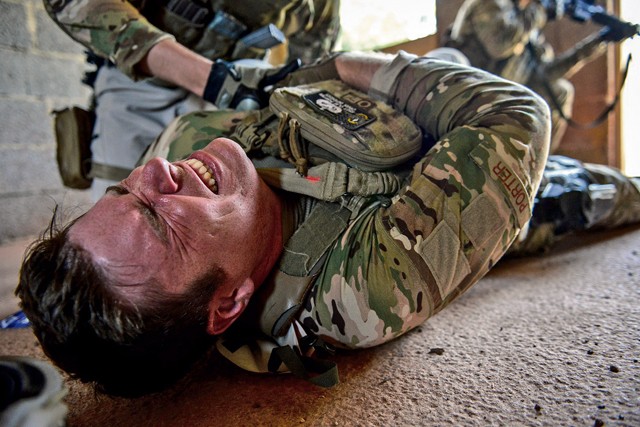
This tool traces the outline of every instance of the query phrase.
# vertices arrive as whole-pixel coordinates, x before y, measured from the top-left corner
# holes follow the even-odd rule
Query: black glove
[[[637,33],[638,29],[633,27],[630,23],[629,25],[621,25],[613,27],[606,27],[601,30],[600,34],[603,41],[617,43],[625,40],[630,37],[632,37]]]
[[[219,108],[231,108],[239,110],[248,110],[264,108],[268,105],[268,89],[301,66],[301,62],[298,58],[283,67],[277,68],[273,67],[266,63],[256,60],[241,60],[233,63],[218,59],[213,64],[202,98],[213,103]]]
[[[557,20],[561,19],[564,15],[565,11],[565,0],[540,0],[540,3],[544,9],[546,13],[548,21]]]

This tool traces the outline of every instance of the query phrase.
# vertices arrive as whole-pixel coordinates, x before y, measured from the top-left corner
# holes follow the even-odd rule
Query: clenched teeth
[[[189,159],[184,162],[189,165],[199,176],[201,179],[208,187],[213,193],[217,193],[217,185],[216,181],[213,177],[212,171],[209,167],[199,160],[193,158]]]

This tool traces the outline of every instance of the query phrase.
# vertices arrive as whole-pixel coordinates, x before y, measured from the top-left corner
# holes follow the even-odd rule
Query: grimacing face
[[[203,149],[193,153],[187,160],[170,163],[163,159],[155,158],[136,169],[118,185],[109,188],[104,196],[70,228],[69,239],[89,252],[95,264],[120,286],[119,291],[127,297],[135,300],[143,286],[153,281],[171,292],[181,293],[193,279],[201,277],[211,265],[222,267],[231,286],[237,286],[248,279],[256,279],[256,257],[263,256],[264,237],[259,234],[267,228],[263,192],[270,191],[259,177],[253,165],[239,145],[225,138],[218,138]]]

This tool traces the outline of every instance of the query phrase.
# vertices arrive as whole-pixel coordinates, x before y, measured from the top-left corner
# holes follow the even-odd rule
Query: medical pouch
[[[79,107],[76,106],[53,111],[54,121],[54,128],[57,148],[56,155],[59,173],[64,186],[75,189],[85,189],[90,187],[92,179],[89,175],[91,167],[91,151],[90,147],[95,116],[93,111],[89,111]]]
[[[305,143],[309,143],[329,152],[338,160],[358,169],[369,172],[387,170],[403,163],[420,151],[422,140],[421,130],[407,116],[382,101],[376,100],[338,80],[327,80],[306,85],[276,89],[270,99],[270,109],[280,116],[280,120],[288,121],[291,129],[299,133]],[[308,149],[309,154],[313,157],[313,149]]]

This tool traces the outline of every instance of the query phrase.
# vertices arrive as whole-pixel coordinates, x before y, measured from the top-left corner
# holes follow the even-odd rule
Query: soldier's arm
[[[394,59],[388,55],[375,55],[352,53],[344,53],[336,58],[336,68],[341,79],[358,89],[384,99],[409,116],[436,145],[437,150],[446,151],[458,144],[467,146],[467,151],[472,151],[479,146],[488,146],[512,165],[524,185],[530,202],[541,178],[548,150],[550,131],[549,109],[544,101],[527,88],[480,70],[401,53]],[[527,218],[520,218],[517,222],[524,223]],[[430,151],[426,159],[435,154]]]
[[[202,97],[211,71],[212,61],[194,52],[175,41],[176,40],[164,40],[154,46],[149,50],[148,54],[143,57],[137,67],[138,70],[147,75],[154,76],[182,87],[201,97]]]
[[[544,101],[528,89],[483,71],[402,53],[397,56],[351,52],[336,57],[336,68],[340,79],[360,90],[372,93],[387,100],[410,117],[431,137],[437,141],[459,128],[483,128],[499,136],[517,137],[534,150],[540,156],[546,152],[549,134],[548,108]]]
[[[591,34],[571,48],[567,50],[548,63],[543,63],[540,72],[547,79],[553,81],[564,77],[569,78],[584,66],[597,57],[605,52],[607,47],[607,43],[604,38],[605,30]]]
[[[156,77],[184,88],[202,97],[211,69],[212,61],[194,52],[177,42],[173,35],[164,32],[152,25],[130,2],[118,0],[71,0],[66,2],[59,0],[44,0],[45,7],[50,15],[59,26],[75,40],[82,44],[96,54],[112,61],[120,71],[135,80],[151,77]]]
[[[342,78],[375,95],[381,96],[415,121],[434,144],[414,166],[403,187],[387,204],[383,202],[350,226],[329,254],[318,284],[313,315],[322,336],[350,347],[371,346],[387,341],[413,328],[443,308],[480,279],[502,256],[530,217],[533,198],[540,182],[548,150],[550,134],[549,109],[543,100],[524,87],[479,70],[440,61],[401,54],[391,62],[381,56],[360,62],[346,54],[339,57],[337,68]],[[340,319],[340,328],[333,327],[334,319]]]
[[[480,70],[432,60],[401,55],[374,75],[369,92],[386,94],[388,101],[411,118],[436,145],[426,155],[420,174],[415,168],[414,179],[410,184],[412,198],[427,201],[434,191],[450,192],[449,184],[457,186],[461,196],[470,191],[469,198],[455,199],[454,211],[460,213],[469,207],[475,196],[489,190],[499,189],[494,198],[499,210],[509,212],[514,227],[509,232],[513,237],[530,218],[533,199],[540,182],[549,147],[550,124],[548,107],[542,99],[527,88]],[[473,178],[472,185],[464,174],[474,175],[479,169],[484,173]],[[433,188],[434,175],[442,182]],[[517,181],[518,191],[512,186]],[[479,184],[478,179],[487,179]],[[469,189],[477,184],[481,187]],[[409,195],[409,191],[400,197]]]
[[[174,40],[173,36],[160,30],[148,22],[130,2],[121,0],[43,0],[45,8],[53,20],[72,38],[86,47],[97,55],[110,60],[125,74],[134,79],[148,77],[137,65],[149,52],[156,44],[164,40]]]

